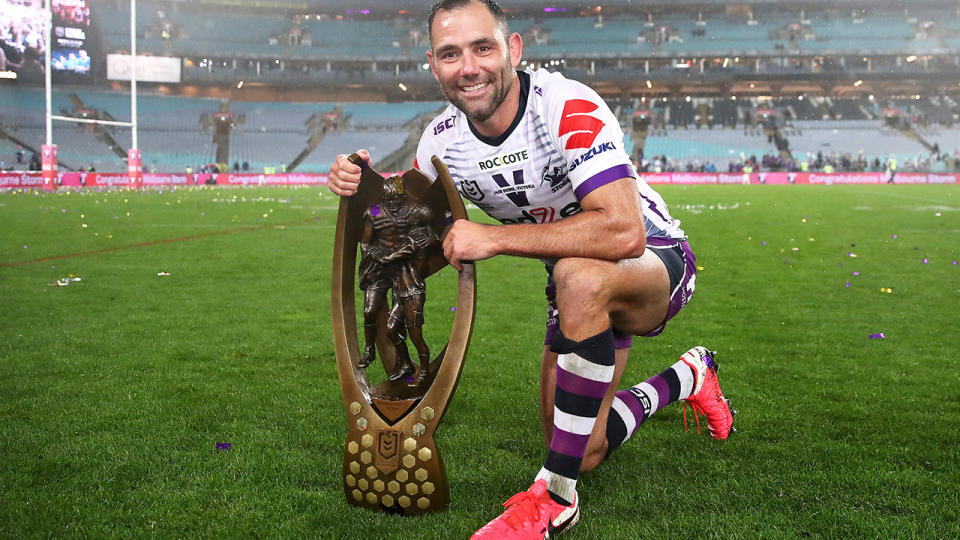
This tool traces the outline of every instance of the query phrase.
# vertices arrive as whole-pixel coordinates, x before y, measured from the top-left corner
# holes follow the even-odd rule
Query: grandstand
[[[217,152],[211,116],[228,106],[233,124],[229,141],[228,164],[247,162],[250,170],[262,172],[266,168],[282,169],[308,147],[312,134],[311,119],[342,107],[344,127],[324,137],[301,164],[301,172],[324,172],[329,169],[333,156],[364,147],[382,156],[388,156],[403,146],[408,136],[404,126],[423,114],[437,111],[445,105],[439,102],[401,103],[287,103],[252,101],[230,103],[219,99],[148,95],[138,97],[139,146],[144,149],[143,162],[146,169],[157,168],[170,171],[199,170],[207,164],[216,162]],[[129,130],[117,128],[102,128],[54,123],[54,140],[59,141],[61,167],[70,170],[93,168],[102,172],[121,172],[126,170],[125,156],[112,151],[110,139],[125,149],[131,144]],[[22,89],[3,89],[0,122],[7,136],[4,153],[6,163],[15,163],[14,155],[18,145],[37,151],[43,142],[44,106],[43,93]],[[70,97],[84,105],[87,114],[123,121],[130,121],[129,94],[87,90],[53,92],[53,109],[74,117],[76,109]]]
[[[505,2],[512,29],[524,37],[524,67],[548,67],[587,83],[605,98],[621,119],[628,151],[639,158],[663,157],[675,170],[740,168],[750,157],[778,168],[896,159],[908,167],[952,171],[957,165],[960,76],[960,11],[954,3],[936,0],[920,4],[894,0],[822,2],[747,1],[736,5],[700,0],[637,3],[619,0],[588,8],[571,1],[552,2],[550,12],[534,1]],[[140,82],[138,136],[145,170],[196,171],[212,163],[253,172],[292,170],[323,173],[336,155],[364,146],[398,169],[411,163],[415,141],[427,120],[445,105],[423,55],[427,46],[424,3],[372,0],[356,11],[329,1],[282,2],[139,0],[136,27],[139,53],[179,59],[177,80]],[[105,56],[130,53],[129,2],[109,0],[94,5],[89,43],[95,59],[88,78],[55,76],[53,112],[70,116],[131,121],[127,85],[107,75]],[[44,140],[44,103],[39,80],[0,79],[0,162],[18,167],[16,153],[37,151]],[[131,138],[128,128],[54,123],[53,140],[59,145],[61,168],[122,172]]]

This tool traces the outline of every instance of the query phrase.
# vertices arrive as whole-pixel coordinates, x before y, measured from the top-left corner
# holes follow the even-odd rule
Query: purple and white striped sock
[[[646,419],[671,403],[687,398],[693,393],[696,380],[696,375],[692,366],[681,360],[659,374],[654,376],[639,384],[616,393],[612,405],[606,428],[606,436],[609,445],[607,455],[629,439]]]
[[[554,430],[546,461],[536,478],[546,480],[548,490],[553,498],[562,504],[570,504],[576,496],[576,483],[581,463],[603,399],[611,383],[615,368],[615,343],[612,328],[579,342],[568,340],[559,330],[551,344],[551,351],[558,353],[556,387],[554,401]]]

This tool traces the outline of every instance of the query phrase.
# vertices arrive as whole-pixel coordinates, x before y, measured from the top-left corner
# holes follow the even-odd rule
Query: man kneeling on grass
[[[659,194],[639,178],[623,146],[623,134],[614,115],[595,92],[580,83],[542,69],[518,71],[523,45],[519,34],[510,34],[504,13],[493,0],[442,0],[433,6],[428,19],[431,47],[427,54],[431,69],[450,105],[426,129],[418,145],[416,167],[436,178],[430,157],[436,155],[447,165],[462,194],[503,225],[493,226],[458,219],[443,240],[444,255],[460,271],[463,261],[477,261],[500,255],[540,258],[546,265],[548,311],[546,337],[541,366],[541,415],[548,454],[530,489],[507,500],[505,512],[477,531],[473,538],[510,539],[546,538],[575,524],[580,516],[576,485],[579,472],[592,469],[629,438],[648,417],[669,404],[683,399],[706,417],[712,437],[725,440],[732,430],[733,412],[718,386],[714,353],[698,345],[664,371],[639,384],[617,392],[634,336],[656,337],[690,299],[695,289],[695,258],[684,233]],[[340,155],[330,170],[330,189],[341,197],[356,194],[361,168]],[[369,153],[359,149],[358,154],[369,163]]]

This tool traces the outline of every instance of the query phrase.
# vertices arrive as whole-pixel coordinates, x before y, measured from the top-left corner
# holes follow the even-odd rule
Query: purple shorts
[[[658,335],[664,330],[666,323],[676,315],[689,301],[695,289],[696,259],[687,241],[658,237],[648,237],[647,248],[654,252],[664,264],[670,277],[670,297],[667,314],[662,324],[652,331],[640,337],[653,337]],[[556,301],[556,286],[548,270],[548,281],[545,291],[548,302],[548,315],[546,325],[545,345],[550,345],[559,328],[559,313]],[[618,349],[631,348],[633,335],[620,333],[614,329],[615,342]]]

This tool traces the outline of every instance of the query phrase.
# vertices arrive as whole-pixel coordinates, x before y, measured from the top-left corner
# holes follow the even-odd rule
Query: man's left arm
[[[502,254],[535,258],[558,258],[574,257],[615,260],[637,257],[644,252],[646,244],[642,212],[635,180],[630,176],[606,184],[592,191],[581,200],[582,212],[557,221],[543,224],[486,225],[458,219],[446,234],[443,243],[444,254],[452,266],[462,271],[462,261],[478,261]]]

